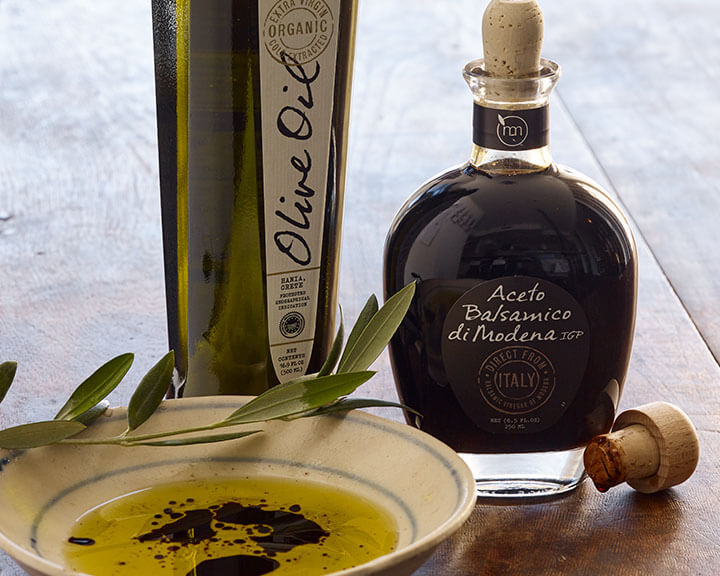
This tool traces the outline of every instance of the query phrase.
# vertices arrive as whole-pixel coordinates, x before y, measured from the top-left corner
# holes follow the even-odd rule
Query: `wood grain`
[[[588,483],[564,499],[520,505],[479,503],[469,522],[417,573],[423,576],[458,576],[502,574],[637,575],[713,574],[720,571],[720,372],[720,328],[715,312],[720,297],[719,152],[720,115],[714,105],[720,71],[720,6],[713,0],[580,3],[572,0],[545,1],[546,56],[562,63],[565,72],[551,105],[554,158],[589,174],[607,187],[631,216],[640,251],[640,294],[634,353],[621,407],[662,399],[686,409],[700,433],[701,457],[697,472],[686,484],[650,497],[620,486],[601,496]],[[0,426],[51,416],[72,388],[102,362],[121,352],[136,351],[136,367],[112,401],[126,403],[131,385],[166,350],[166,341],[149,1],[108,2],[0,0],[0,360],[15,359],[21,364],[15,385],[0,409]],[[480,19],[483,2],[464,0],[360,0],[340,293],[348,324],[355,319],[370,291],[380,295],[384,236],[401,204],[425,179],[469,157],[471,100],[459,71],[468,60],[481,56]],[[375,365],[379,372],[361,394],[396,399],[386,356]],[[0,576],[20,576],[22,571],[0,553]],[[399,420],[395,410],[380,413]]]
[[[720,213],[720,165],[717,161],[720,120],[716,95],[720,72],[720,6],[710,1],[680,2],[642,0],[626,3],[616,1],[604,2],[594,10],[579,10],[567,2],[547,2],[548,39],[547,54],[562,56],[566,77],[559,92],[588,144],[642,232],[669,281],[717,359],[720,355],[720,322],[716,304],[720,296],[720,259],[710,257],[720,240],[717,218]],[[571,19],[572,26],[562,25]]]

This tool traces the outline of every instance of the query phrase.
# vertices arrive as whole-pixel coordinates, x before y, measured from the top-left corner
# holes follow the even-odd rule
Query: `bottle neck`
[[[473,124],[473,147],[470,163],[477,169],[490,174],[518,174],[538,172],[546,169],[553,163],[549,147],[549,119],[547,103],[535,107],[507,108],[496,108],[476,101],[474,105]]]
[[[486,70],[484,61],[480,59],[468,63],[463,70],[463,75],[474,95],[473,146],[471,164],[476,168],[490,174],[517,174],[538,172],[546,169],[553,163],[549,148],[549,96],[560,76],[560,65],[547,59],[541,59],[541,67],[537,74],[519,77],[494,76]]]

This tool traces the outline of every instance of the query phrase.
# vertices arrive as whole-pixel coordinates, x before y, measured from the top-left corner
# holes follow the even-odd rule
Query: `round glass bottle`
[[[408,421],[445,442],[461,454],[473,470],[479,495],[507,497],[558,494],[574,488],[583,477],[582,450],[591,437],[611,429],[629,361],[634,327],[637,284],[636,250],[628,222],[601,187],[580,173],[553,163],[548,144],[548,97],[560,75],[559,65],[544,59],[536,76],[502,79],[486,73],[482,59],[466,65],[463,73],[474,94],[474,142],[471,160],[428,181],[404,205],[392,225],[385,247],[385,292],[388,296],[414,280],[418,284],[414,303],[390,346],[391,361],[401,401],[423,414],[421,418],[407,414]]]

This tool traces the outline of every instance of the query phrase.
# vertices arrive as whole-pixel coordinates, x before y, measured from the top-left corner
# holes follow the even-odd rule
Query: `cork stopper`
[[[688,479],[696,468],[699,456],[699,443],[695,428],[685,413],[674,405],[662,402],[654,402],[622,413],[617,419],[611,433],[599,436],[591,440],[584,453],[584,462],[587,473],[601,492],[607,491],[611,487],[625,482],[638,491],[644,493],[654,493],[681,483]]]
[[[491,0],[484,13],[482,25],[485,71],[493,76],[505,78],[519,78],[537,75],[541,66],[541,53],[544,27],[542,12],[536,0]]]

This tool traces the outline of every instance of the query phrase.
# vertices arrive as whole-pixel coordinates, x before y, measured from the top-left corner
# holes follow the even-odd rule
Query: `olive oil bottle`
[[[178,395],[257,394],[276,384],[318,369],[328,353],[334,324],[356,6],[353,0],[323,0],[284,2],[269,0],[211,0],[178,2],[156,3],[156,22],[174,6],[175,91],[158,92],[159,131],[174,131],[175,140],[160,137],[161,176],[170,346],[177,350],[177,391]],[[175,121],[160,122],[164,107],[175,97]],[[156,32],[156,64],[162,52]]]

